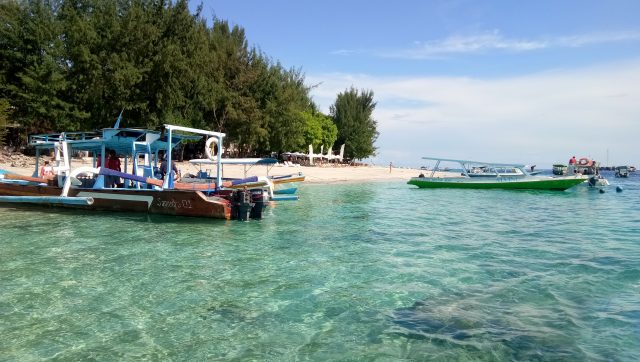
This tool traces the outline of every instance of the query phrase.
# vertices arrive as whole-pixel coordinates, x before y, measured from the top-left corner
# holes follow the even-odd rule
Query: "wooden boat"
[[[278,176],[270,176],[269,173],[272,168],[278,161],[273,158],[221,158],[223,174],[225,165],[243,165],[243,178],[248,179],[248,172],[255,166],[266,166],[266,176],[259,176],[256,181],[258,184],[254,185],[264,187],[272,200],[296,200],[299,198],[291,196],[287,197],[274,195],[294,195],[297,190],[296,184],[305,180],[305,176],[300,172],[293,174]],[[208,159],[195,159],[188,161],[198,166],[199,170],[197,175],[192,175],[182,180],[192,183],[201,183],[213,179],[211,173],[207,166],[217,163],[217,157],[207,152]],[[226,181],[233,181],[238,179],[222,178]],[[209,149],[208,145],[205,149]]]
[[[305,177],[301,171],[297,174],[293,174],[281,176],[270,176],[271,180],[275,186],[274,193],[276,195],[295,195],[298,189],[297,184],[304,181]],[[283,196],[279,196],[279,198],[286,198]]]
[[[436,161],[436,164],[428,177],[423,174],[408,181],[408,184],[414,185],[420,188],[456,188],[479,189],[519,189],[542,190],[565,190],[586,181],[587,177],[580,175],[555,177],[533,176],[526,172],[525,165],[513,164],[506,164],[450,159],[423,157],[423,159]],[[498,173],[492,177],[471,177],[468,171],[473,164],[483,165],[494,168],[513,168],[519,171],[512,176],[508,176]],[[438,173],[440,164],[443,161],[460,165],[460,172],[456,172]]]
[[[35,204],[54,206],[60,206],[84,209],[112,211],[143,212],[157,214],[206,217],[210,218],[231,219],[231,205],[229,200],[213,196],[207,196],[199,191],[139,189],[107,189],[71,188],[66,196],[61,196],[62,188],[45,184],[31,184],[25,185],[0,183],[0,202],[10,203]]]
[[[158,167],[158,153],[162,150],[166,151],[166,164],[171,165],[171,150],[182,141],[200,139],[204,136],[215,139],[220,151],[224,134],[215,132],[165,124],[165,132],[130,128],[111,128],[96,132],[84,132],[64,133],[30,136],[29,143],[36,149],[36,164],[33,176],[24,176],[3,172],[0,176],[0,203],[34,204],[95,210],[126,211],[225,219],[261,218],[262,212],[268,201],[263,188],[264,184],[253,178],[228,181],[222,179],[222,161],[214,164],[218,172],[209,182],[196,185],[175,181],[172,171],[163,180],[155,178],[155,171]],[[54,177],[46,178],[38,177],[39,154],[52,150],[55,154]],[[124,169],[128,169],[128,161],[132,163],[132,173],[121,172],[105,168],[106,153],[108,149],[125,156]],[[88,151],[94,154],[92,165],[72,168],[70,155],[77,151]],[[126,180],[115,188],[107,187],[105,181],[107,177]]]

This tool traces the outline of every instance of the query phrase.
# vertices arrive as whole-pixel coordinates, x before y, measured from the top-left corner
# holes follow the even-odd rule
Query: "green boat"
[[[436,165],[428,176],[422,174],[409,180],[408,184],[417,186],[421,188],[452,188],[475,189],[502,189],[535,190],[554,190],[563,191],[586,181],[589,177],[581,175],[551,177],[534,175],[527,172],[524,165],[514,164],[494,163],[464,160],[423,157],[423,159],[436,161]],[[478,177],[469,170],[476,170],[478,166],[488,170],[495,170],[508,168],[513,171],[507,174],[500,172],[487,173],[496,176],[488,177]],[[442,172],[439,167],[442,161],[455,163],[461,166],[460,170]]]

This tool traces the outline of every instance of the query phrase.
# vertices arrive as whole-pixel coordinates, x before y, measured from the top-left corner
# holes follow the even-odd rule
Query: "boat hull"
[[[305,180],[305,176],[300,173],[299,174],[295,174],[283,176],[280,176],[270,177],[271,181],[276,185],[290,183],[304,182]]]
[[[473,179],[473,180],[461,178],[454,179],[450,178],[423,178],[417,177],[410,180],[408,184],[414,185],[420,188],[448,188],[471,189],[499,189],[522,190],[554,190],[563,191],[586,181],[588,179],[584,177],[548,178],[533,179],[531,178],[515,178],[489,181],[480,179]]]
[[[288,188],[278,189],[274,190],[274,194],[279,195],[291,195],[296,194],[297,190],[297,187],[292,187]]]
[[[92,210],[135,212],[181,216],[200,217],[223,219],[231,219],[231,206],[227,200],[216,197],[207,197],[201,191],[125,189],[105,189],[71,188],[68,197],[87,198],[93,199],[92,204],[65,204],[40,202],[39,205],[54,206]],[[4,183],[0,183],[0,196],[25,196],[33,198],[59,196],[62,191],[61,187],[38,185],[23,185]],[[29,198],[25,198],[25,204],[30,204]]]

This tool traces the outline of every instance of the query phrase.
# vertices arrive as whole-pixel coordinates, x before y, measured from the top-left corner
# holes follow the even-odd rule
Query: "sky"
[[[377,164],[407,166],[427,165],[422,156],[498,162],[514,162],[548,168],[554,163],[567,162],[571,156],[596,158],[604,165],[640,165],[640,149],[637,142],[640,130],[640,1],[608,0],[467,1],[463,0],[432,1],[328,0],[319,1],[293,0],[207,0],[202,2],[202,14],[206,19],[219,18],[244,28],[249,43],[286,67],[300,69],[304,74],[314,100],[321,110],[327,114],[337,95],[350,88],[373,91],[376,107],[373,117],[378,123],[377,155],[369,161]],[[201,3],[192,0],[190,7],[194,9]]]

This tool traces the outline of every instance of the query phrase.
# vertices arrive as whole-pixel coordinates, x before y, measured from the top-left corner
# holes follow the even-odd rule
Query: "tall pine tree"
[[[330,108],[331,115],[338,129],[338,135],[337,140],[338,144],[345,144],[345,156],[354,159],[361,159],[375,155],[375,148],[374,144],[379,134],[377,130],[377,122],[372,116],[376,103],[373,99],[374,95],[372,90],[363,90],[360,92],[353,87],[338,95],[336,101]]]

